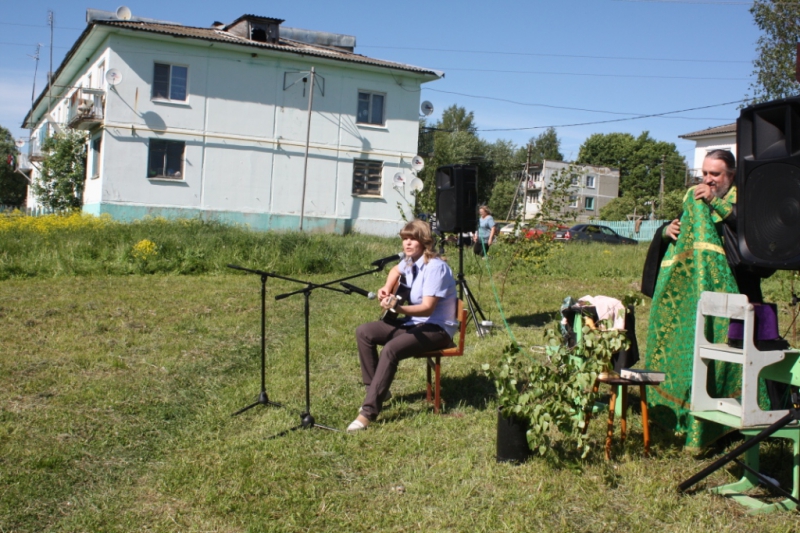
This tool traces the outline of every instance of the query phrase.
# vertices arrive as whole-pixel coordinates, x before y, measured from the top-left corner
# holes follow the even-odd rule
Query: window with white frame
[[[185,146],[185,142],[181,141],[171,141],[156,139],[150,139],[149,143],[148,166],[148,178],[152,178],[183,179],[183,169]]]
[[[579,185],[579,178],[578,174],[571,174],[571,185],[575,186]]]
[[[593,201],[596,200],[592,197],[585,197],[584,200],[584,209],[587,210],[593,211],[594,209],[595,202]]]
[[[95,178],[99,177],[100,173],[101,150],[102,142],[102,138],[103,137],[99,136],[91,140],[91,177]]]
[[[357,195],[361,195],[380,196],[382,185],[382,172],[383,162],[374,160],[354,160],[353,181],[352,194]]]
[[[155,63],[153,80],[151,98],[155,100],[183,101],[187,101],[188,67],[161,63]]]
[[[578,197],[579,196],[574,195],[570,196],[570,202],[567,207],[573,208],[577,208],[578,206]]]
[[[594,188],[596,187],[595,182],[595,176],[591,175],[587,175],[586,178],[586,188]]]
[[[358,96],[357,123],[376,125],[384,125],[385,94],[376,93],[363,91],[359,91]]]

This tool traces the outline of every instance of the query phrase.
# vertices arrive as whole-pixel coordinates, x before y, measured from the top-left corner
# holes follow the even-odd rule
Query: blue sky
[[[455,0],[386,2],[322,1],[312,0],[277,3],[230,0],[223,2],[130,1],[125,2],[134,15],[205,27],[216,21],[229,22],[246,13],[285,19],[284,26],[356,35],[357,53],[446,71],[446,78],[425,85],[421,97],[435,104],[435,119],[443,109],[455,103],[473,111],[483,139],[506,139],[522,146],[548,126],[556,126],[565,158],[574,160],[583,141],[593,133],[627,132],[637,135],[646,130],[656,139],[676,143],[680,152],[690,160],[694,143],[677,138],[681,134],[732,122],[738,117],[738,102],[748,93],[758,33],[746,2],[718,0],[545,0],[480,2],[475,0]],[[48,10],[53,10],[55,18],[53,65],[54,71],[85,26],[87,7],[113,11],[122,3],[40,0],[6,1],[0,31],[0,124],[20,138],[28,133],[19,127],[30,105],[36,43],[42,43],[36,87],[37,97],[45,83],[50,60]],[[704,107],[708,108],[655,117],[604,123],[585,124]]]

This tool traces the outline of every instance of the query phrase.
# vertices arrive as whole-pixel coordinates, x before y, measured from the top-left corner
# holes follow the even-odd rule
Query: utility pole
[[[304,164],[303,183],[301,201],[301,208],[299,230],[303,231],[304,217],[306,194],[310,139],[310,132],[313,104],[313,98],[315,86],[315,67],[312,66],[310,70],[310,89],[308,106],[307,127],[307,133],[305,147]]]
[[[48,20],[50,27],[50,57],[48,77],[48,93],[50,97],[49,101],[48,112],[49,113],[52,107],[52,88],[53,66],[53,44],[54,22],[54,13],[51,9],[48,12]]]
[[[659,212],[661,216],[663,213],[664,189],[665,177],[665,162],[666,154],[663,154],[661,160],[660,190],[659,191]]]
[[[517,185],[506,219],[507,220],[511,220],[515,207],[518,195],[520,190],[523,186],[523,180],[524,182],[525,195],[527,192],[527,182],[530,165],[530,161],[532,145],[528,144],[528,151],[527,160],[524,167],[520,181]],[[526,200],[526,196],[523,200],[523,206]],[[524,206],[523,208],[523,219],[524,217]]]
[[[523,222],[526,217],[527,211],[527,198],[528,182],[530,178],[530,172],[532,149],[532,143],[529,142],[528,146],[524,180],[525,182],[523,192]]]

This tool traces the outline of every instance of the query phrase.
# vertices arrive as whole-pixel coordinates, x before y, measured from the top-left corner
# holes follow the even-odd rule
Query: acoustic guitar
[[[380,318],[383,321],[391,324],[399,321],[399,315],[397,312],[396,307],[409,300],[411,288],[406,283],[405,274],[401,274],[393,290],[393,294],[390,298],[390,308],[383,311]]]

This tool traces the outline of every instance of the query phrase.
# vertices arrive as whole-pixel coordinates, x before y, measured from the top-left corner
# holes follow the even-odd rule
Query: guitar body
[[[411,288],[406,284],[405,275],[401,275],[393,290],[394,294],[390,298],[391,308],[383,312],[380,318],[383,321],[391,324],[399,321],[399,315],[395,309],[397,306],[409,301]]]

